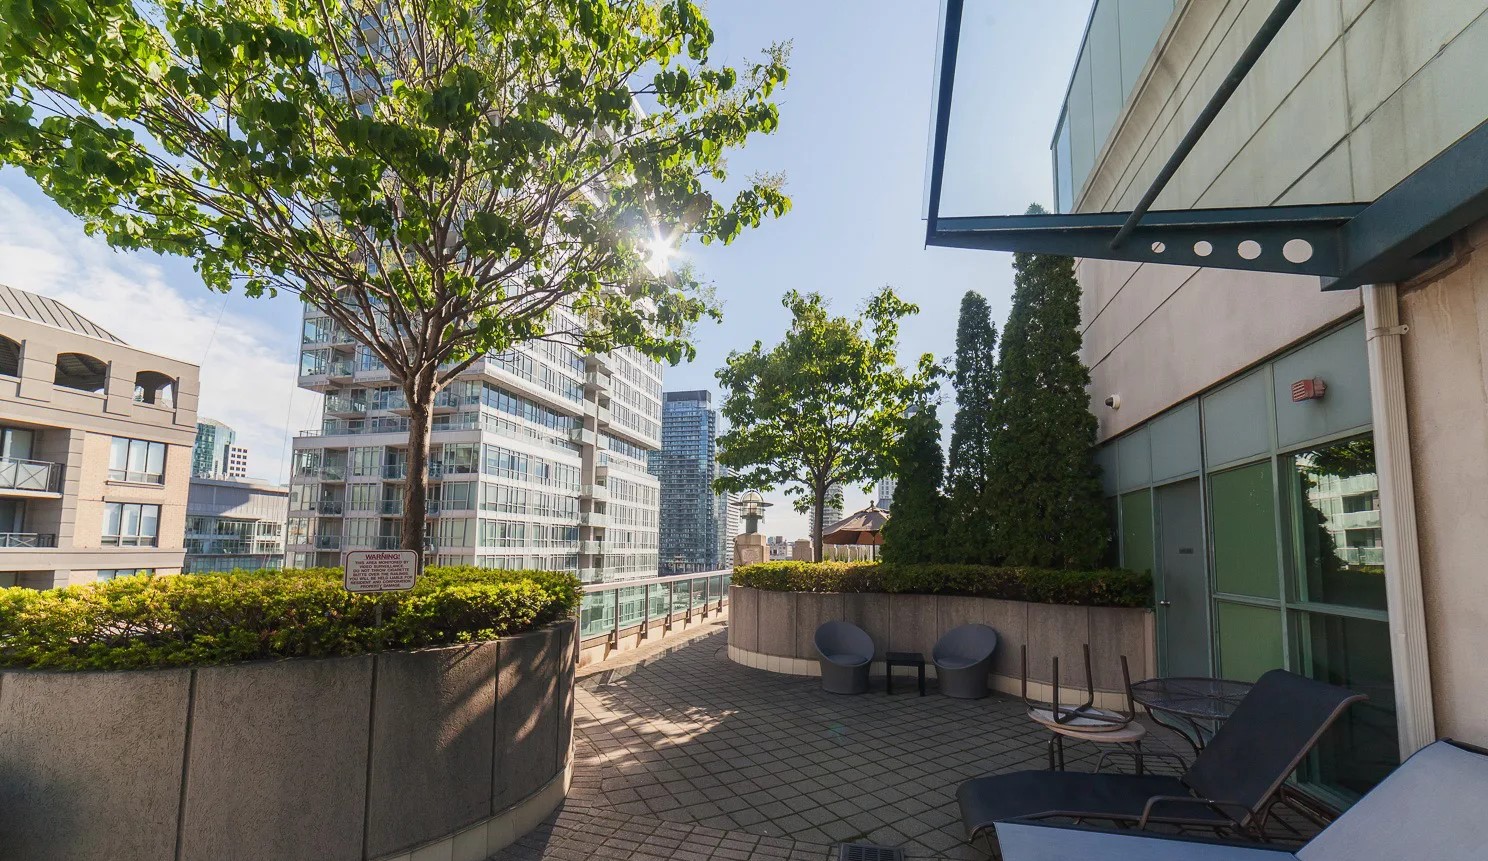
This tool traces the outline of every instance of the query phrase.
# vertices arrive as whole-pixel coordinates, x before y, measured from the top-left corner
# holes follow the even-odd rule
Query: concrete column
[[[1401,343],[1400,339],[1407,330],[1400,322],[1396,284],[1363,286],[1362,291],[1365,318],[1375,446],[1383,530],[1385,571],[1399,742],[1403,759],[1436,739],[1414,495],[1414,489]]]

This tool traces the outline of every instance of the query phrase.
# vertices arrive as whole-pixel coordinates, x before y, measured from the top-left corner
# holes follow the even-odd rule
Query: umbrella
[[[840,545],[882,545],[881,531],[890,513],[871,504],[867,508],[854,513],[825,529],[822,538],[823,544]]]

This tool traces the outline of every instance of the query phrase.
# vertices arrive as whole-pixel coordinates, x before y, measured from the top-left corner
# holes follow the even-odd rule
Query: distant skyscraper
[[[894,478],[884,478],[877,483],[876,487],[874,504],[879,508],[885,510],[890,510],[893,496],[897,485],[897,480]]]
[[[828,486],[826,501],[824,507],[822,528],[826,530],[844,518],[844,486],[838,482]]]
[[[736,493],[719,494],[715,503],[719,522],[720,554],[718,568],[730,567],[734,559],[734,539],[742,530],[742,517],[740,494]],[[720,477],[727,476],[730,468],[720,464],[718,470]]]
[[[223,477],[230,475],[232,466],[236,462],[241,468],[240,477],[246,475],[247,448],[235,445],[236,437],[235,431],[225,424],[210,418],[202,417],[197,420],[197,429],[192,458],[192,476],[200,478]],[[234,449],[237,454],[234,458]]]
[[[707,390],[664,392],[661,449],[650,454],[649,471],[660,481],[659,546],[659,564],[662,575],[712,570],[723,567],[724,534],[728,527],[728,496],[714,491],[713,483],[720,475],[717,459],[716,438],[718,414],[711,406],[711,395]]]

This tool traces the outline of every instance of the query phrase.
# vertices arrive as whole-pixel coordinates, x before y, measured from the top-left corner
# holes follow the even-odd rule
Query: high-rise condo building
[[[236,432],[226,424],[211,418],[201,417],[197,423],[197,432],[192,453],[192,478],[223,478],[234,479],[247,477],[247,447],[236,444]]]
[[[661,495],[660,524],[660,556],[662,574],[672,574],[714,570],[724,566],[724,535],[727,528],[727,494],[716,493],[712,484],[720,475],[716,443],[718,412],[711,407],[711,394],[705,390],[665,392],[663,416],[662,447],[650,455],[649,470],[659,480]]]
[[[654,576],[657,570],[659,482],[647,472],[647,455],[661,447],[661,365],[628,349],[588,357],[563,344],[541,340],[477,360],[436,397],[431,442],[427,561],[431,564],[474,564],[497,568],[577,571],[586,582]],[[302,432],[295,441],[286,547],[290,566],[339,565],[343,550],[398,547],[408,451],[408,412],[403,394],[376,356],[312,307],[304,314],[300,386],[325,395],[322,426]],[[558,308],[554,327],[571,330],[581,323]]]
[[[142,571],[180,573],[183,559],[182,538],[196,418],[199,368],[135,348],[53,299],[0,285],[0,586],[62,587]]]

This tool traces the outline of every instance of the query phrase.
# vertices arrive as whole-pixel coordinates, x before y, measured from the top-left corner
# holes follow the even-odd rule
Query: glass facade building
[[[661,449],[650,454],[649,470],[660,482],[660,565],[662,575],[717,570],[731,563],[730,496],[714,491],[713,482],[721,476],[716,443],[718,413],[712,407],[710,391],[665,392]]]
[[[576,571],[586,583],[654,576],[657,570],[659,484],[647,471],[647,456],[660,447],[662,365],[630,350],[587,356],[561,343],[543,340],[477,360],[437,396],[431,437],[428,548],[428,564],[473,564],[492,568]],[[290,565],[339,565],[344,550],[397,547],[407,466],[408,413],[404,396],[378,358],[314,309],[308,310],[303,325],[300,386],[325,394],[322,426],[304,431],[295,439],[287,534]],[[555,309],[554,329],[573,330],[581,323],[562,308]]]

